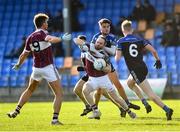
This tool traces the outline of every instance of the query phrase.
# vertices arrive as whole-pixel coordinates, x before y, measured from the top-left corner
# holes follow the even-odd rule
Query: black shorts
[[[115,71],[115,69],[113,65],[111,64],[113,63],[110,63],[111,67],[111,73]]]
[[[82,77],[81,78],[82,80],[86,82],[87,82],[89,78],[88,74],[86,74]]]
[[[147,74],[148,74],[148,70],[146,66],[142,67],[134,68],[130,70],[130,74],[131,74],[133,78],[136,82],[138,84],[142,83],[146,78]]]

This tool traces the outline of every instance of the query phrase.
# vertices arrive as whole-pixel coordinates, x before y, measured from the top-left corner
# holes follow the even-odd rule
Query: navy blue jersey
[[[138,68],[136,67],[141,67],[145,66],[146,67],[145,63],[143,61],[143,49],[146,45],[150,44],[150,42],[142,38],[132,35],[127,35],[127,36],[120,39],[119,39],[117,43],[118,43],[118,50],[121,50],[124,56],[127,66],[130,70],[133,69]]]
[[[110,48],[113,44],[114,45],[116,46],[117,45],[117,41],[116,37],[112,34],[108,34],[105,38],[106,38],[106,45],[105,46]],[[96,41],[99,36],[102,35],[100,32],[96,34],[95,34],[92,39],[91,43],[94,43],[94,45]]]

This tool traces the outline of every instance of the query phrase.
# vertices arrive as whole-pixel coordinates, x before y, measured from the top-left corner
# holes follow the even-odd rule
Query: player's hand
[[[62,37],[61,36],[62,40],[67,41],[71,40],[71,34],[65,33]]]
[[[20,66],[21,65],[16,64],[11,68],[14,70],[19,70]]]
[[[80,66],[77,67],[77,71],[81,72],[79,71],[85,71],[84,67]]]
[[[156,60],[155,64],[154,65],[155,68],[158,69],[162,68],[162,65],[160,60]]]

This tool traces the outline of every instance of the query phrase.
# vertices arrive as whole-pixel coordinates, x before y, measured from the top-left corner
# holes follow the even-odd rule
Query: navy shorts
[[[137,67],[139,68],[134,68],[130,70],[130,74],[131,74],[133,78],[136,82],[138,84],[142,83],[146,78],[147,74],[148,74],[148,70],[147,67]]]

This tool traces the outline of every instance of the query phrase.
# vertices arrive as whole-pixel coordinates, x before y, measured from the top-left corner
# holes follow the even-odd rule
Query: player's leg
[[[63,96],[63,92],[60,80],[60,78],[59,74],[57,70],[53,65],[51,65],[47,66],[47,67],[43,69],[43,71],[42,75],[44,79],[46,79],[50,87],[53,92],[54,96],[53,107],[54,112],[53,110],[53,115],[51,123],[53,125],[62,125],[62,123],[58,121],[59,114],[61,107]]]
[[[113,91],[108,91],[108,93],[113,100],[120,106],[118,107],[121,107],[128,113],[131,118],[136,118],[136,114],[131,111],[125,101],[118,96],[116,92],[116,90],[111,90]]]
[[[98,106],[99,101],[100,101],[102,90],[100,87],[99,89],[94,92],[94,96],[93,94],[95,104]]]
[[[147,114],[148,113],[152,111],[152,109],[148,102],[147,101],[144,97],[139,87],[136,83],[132,76],[130,75],[128,78],[127,83],[128,87],[136,93],[136,94],[139,98],[139,100],[140,98],[142,102],[146,109]]]
[[[150,99],[154,102],[166,112],[167,120],[171,120],[172,114],[173,114],[173,110],[163,103],[159,97],[153,92],[149,83],[146,78],[142,83],[139,84],[139,85],[144,92],[149,98]]]
[[[140,109],[140,107],[129,102],[128,98],[127,97],[123,87],[120,82],[117,75],[116,71],[114,71],[109,73],[108,74],[108,75],[111,81],[115,86],[117,89],[119,94],[126,102],[128,104],[129,108],[132,108],[138,110]]]
[[[120,111],[120,115],[121,117],[125,117],[126,116],[126,112],[123,108],[119,107],[120,106],[116,103],[118,102],[116,102],[111,98],[106,90],[102,89],[101,90],[101,94],[112,102],[118,107]]]
[[[59,122],[58,119],[59,114],[61,107],[63,95],[62,87],[61,86],[59,78],[58,80],[51,82],[49,82],[49,84],[55,96],[54,98],[53,107],[54,110],[52,122],[50,122],[54,125],[58,125],[63,124]]]
[[[91,81],[89,81],[85,83],[83,87],[83,93],[84,97],[88,103],[91,107],[93,111],[93,112],[92,116],[88,117],[90,119],[100,119],[101,113],[98,109],[97,105],[95,104],[92,96],[91,93],[96,90],[97,86],[96,88],[96,84]]]
[[[29,99],[34,91],[37,87],[39,83],[40,82],[35,80],[31,78],[30,79],[29,84],[26,90],[22,93],[17,105],[15,110],[14,111],[7,114],[10,118],[15,118],[20,112],[20,110],[23,106]]]
[[[88,80],[88,76],[86,75],[82,77],[76,84],[73,90],[76,95],[81,99],[79,100],[82,100],[85,106],[85,108],[80,116],[82,116],[86,115],[91,111],[93,110],[91,109],[89,104],[88,103],[85,99],[82,93],[83,84],[84,86],[85,82],[89,81]]]

